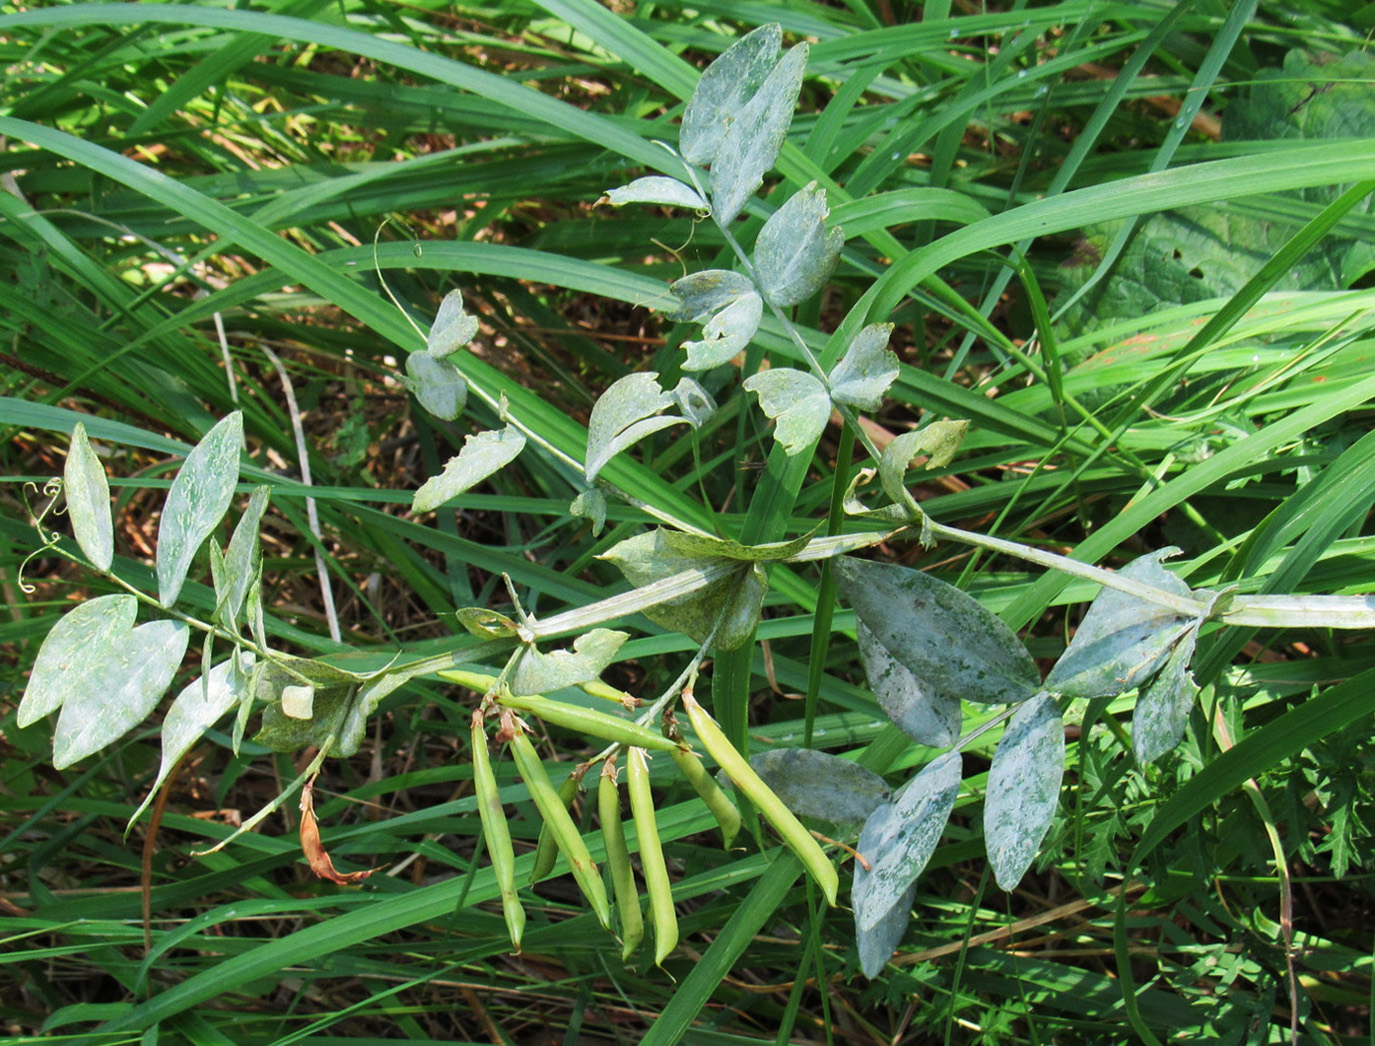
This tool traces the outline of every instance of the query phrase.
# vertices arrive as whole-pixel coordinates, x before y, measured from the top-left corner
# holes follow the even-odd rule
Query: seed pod
[[[758,808],[824,891],[830,906],[836,903],[839,882],[836,870],[809,832],[755,772],[725,736],[720,727],[690,694],[685,692],[682,696],[682,703],[702,744],[731,779],[738,790]]]
[[[641,867],[649,900],[650,914],[655,932],[655,963],[660,966],[676,947],[678,940],[678,928],[671,890],[671,883],[660,843],[650,787],[649,774],[644,750],[633,747],[627,751],[627,786],[639,843]]]
[[[532,885],[546,878],[552,871],[557,859],[558,849],[547,823],[542,825],[538,840],[533,863],[528,881]],[[586,768],[581,764],[576,766],[559,786],[557,793],[560,802],[565,810],[569,809],[576,795]]]
[[[598,809],[606,855],[607,866],[610,870],[623,944],[622,959],[627,961],[637,948],[643,937],[644,925],[620,813],[619,791],[616,783],[614,759],[607,759],[603,766],[598,789]]]
[[[599,872],[568,811],[562,804],[530,740],[518,727],[509,739],[510,748],[518,769],[529,789],[532,797],[559,850],[563,853],[580,888],[603,927],[610,929],[609,901]]]
[[[472,754],[475,790],[478,801],[478,810],[489,854],[500,893],[504,916],[515,952],[520,952],[525,919],[525,914],[516,892],[513,848],[508,826],[499,796],[497,781],[490,761],[482,712],[474,711],[472,719]]]
[[[676,747],[675,743],[651,730],[635,723],[598,710],[564,703],[536,695],[518,696],[502,693],[496,698],[502,706],[533,714],[548,722],[580,733],[629,746],[633,745],[650,749],[669,751]]]
[[[717,821],[721,830],[724,848],[729,849],[741,826],[741,819],[738,809],[726,793],[709,774],[696,754],[682,749],[675,749],[669,753],[681,772],[707,806]]]

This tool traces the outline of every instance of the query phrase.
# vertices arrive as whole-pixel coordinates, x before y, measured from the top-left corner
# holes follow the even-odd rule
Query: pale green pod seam
[[[678,747],[675,743],[662,735],[636,723],[598,710],[551,700],[543,696],[531,695],[516,696],[501,692],[496,699],[501,705],[518,711],[531,713],[550,723],[588,735],[628,746],[633,745],[653,750],[670,751]]]
[[[546,822],[541,828],[528,882],[532,885],[546,878],[552,871],[557,860],[558,848]],[[560,785],[557,792],[559,800],[566,811],[576,796],[583,774],[575,767]]]
[[[600,874],[576,826],[549,779],[540,759],[528,737],[518,728],[509,743],[516,764],[546,825],[550,830],[556,844],[567,860],[576,881],[603,927],[610,930],[610,904]]]
[[[676,947],[678,940],[678,925],[671,890],[672,886],[660,842],[650,786],[645,750],[633,747],[627,751],[627,788],[639,844],[641,868],[649,901],[650,916],[655,932],[655,963],[660,966]]]
[[[472,719],[472,757],[475,793],[488,851],[499,890],[505,922],[515,951],[520,952],[526,917],[518,897],[515,882],[515,858],[509,829],[499,796],[499,790],[489,755],[482,713],[474,712]]]
[[[744,796],[749,799],[770,823],[822,889],[830,905],[835,907],[839,883],[837,871],[810,833],[750,766],[748,762],[732,745],[719,726],[690,694],[684,692],[682,701],[693,727],[706,750],[717,762]]]
[[[681,749],[674,749],[670,755],[682,774],[704,802],[717,821],[722,834],[723,848],[729,849],[741,828],[741,817],[734,803],[708,772],[698,756],[691,752]]]
[[[604,765],[598,787],[598,810],[605,849],[607,866],[610,871],[623,945],[622,960],[627,961],[643,940],[644,924],[620,812],[619,790],[616,783],[614,759],[608,759]]]

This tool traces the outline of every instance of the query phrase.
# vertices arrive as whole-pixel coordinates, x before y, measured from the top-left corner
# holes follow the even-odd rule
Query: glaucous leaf
[[[906,567],[839,556],[833,563],[840,590],[880,645],[919,680],[941,692],[984,704],[1019,702],[1034,694],[1040,687],[1039,671],[1029,654],[1004,622],[962,591],[923,572]]]
[[[606,200],[614,206],[621,206],[632,203],[645,203],[666,206],[684,207],[701,211],[709,210],[705,200],[691,187],[676,179],[664,176],[650,176],[637,179],[627,185],[606,191]]]
[[[758,372],[744,381],[743,388],[758,394],[761,410],[776,422],[774,436],[789,456],[812,448],[824,430],[831,414],[831,401],[822,382],[812,375],[790,368],[772,368]]]
[[[629,637],[626,632],[597,628],[573,640],[573,650],[558,650],[545,654],[530,646],[523,651],[510,681],[511,693],[517,696],[546,694],[559,689],[598,679]]]
[[[856,942],[862,973],[871,980],[880,974],[901,942],[909,922],[917,885],[913,882],[888,912],[879,917],[869,929],[859,926],[859,918],[856,914]]]
[[[225,515],[233,495],[239,472],[239,463],[243,442],[242,412],[235,411],[216,424],[188,455],[170,487],[159,523],[156,562],[160,604],[168,608],[176,601],[197,551]]]
[[[898,359],[887,347],[893,326],[885,323],[866,326],[855,336],[845,354],[828,376],[832,396],[836,402],[871,412],[878,410],[888,389],[896,379],[899,372]]]
[[[666,311],[667,318],[680,322],[705,323],[713,314],[745,296],[756,293],[753,283],[747,276],[731,270],[713,269],[690,274],[670,283],[670,291],[676,302],[676,307]]]
[[[93,690],[70,694],[62,706],[54,736],[53,767],[60,770],[106,747],[147,716],[170,684],[186,653],[190,632],[184,622],[161,620],[140,625],[98,651],[87,649],[84,656],[98,660],[102,668]]]
[[[98,570],[109,571],[113,557],[113,533],[110,495],[105,470],[91,446],[83,423],[78,422],[74,427],[64,470],[63,490],[75,537],[83,553]]]
[[[459,417],[466,403],[467,395],[467,383],[457,367],[446,359],[424,352],[413,352],[407,358],[405,384],[425,410],[436,418],[451,421]]]
[[[270,498],[271,488],[265,484],[255,488],[250,497],[249,503],[234,529],[222,565],[222,581],[216,584],[221,620],[233,629],[242,610],[250,586],[261,570],[261,545],[259,539],[259,528]]]
[[[750,293],[736,299],[709,318],[703,326],[701,339],[685,341],[682,346],[688,355],[682,365],[683,369],[695,371],[708,369],[728,363],[747,347],[759,327],[762,317],[762,300],[757,293]]]
[[[794,195],[767,220],[757,239],[754,254],[754,264],[765,299],[781,307],[796,305],[810,298],[824,287],[838,261],[845,242],[843,231],[837,227],[827,230],[825,220],[829,213],[825,191],[812,182]]]
[[[969,424],[967,420],[943,420],[933,422],[919,429],[898,435],[883,449],[878,468],[882,489],[895,503],[919,514],[921,510],[906,488],[906,471],[912,459],[921,454],[927,455],[926,468],[942,468],[951,461],[957,451]]]
[[[459,609],[456,613],[457,620],[469,633],[480,639],[503,639],[518,635],[519,629],[515,621],[503,614],[487,608],[470,607]]]
[[[427,337],[426,354],[435,358],[441,358],[449,355],[471,341],[477,332],[479,324],[477,318],[466,313],[461,292],[456,289],[449,292],[442,301],[434,322]]]
[[[1045,688],[1070,697],[1086,699],[1116,695],[1145,684],[1167,659],[1172,647],[1190,625],[1188,619],[1170,610],[1105,586],[1090,605],[1071,642],[1047,676]],[[1178,595],[1190,595],[1189,586],[1161,565],[1161,559],[1177,554],[1178,548],[1167,548],[1138,557],[1120,570],[1120,575]]]
[[[103,675],[105,656],[123,644],[132,628],[137,612],[137,598],[128,594],[111,594],[88,600],[69,610],[51,628],[38,653],[17,712],[17,725],[23,729],[60,707],[71,696],[96,692],[98,679]]]
[[[939,748],[949,747],[958,738],[962,722],[961,704],[958,698],[944,693],[919,679],[880,643],[862,619],[857,619],[857,634],[862,663],[871,689],[883,710],[894,724],[918,743]]]
[[[689,555],[719,557],[748,562],[763,562],[783,560],[795,555],[808,545],[816,530],[793,539],[750,546],[732,540],[671,530],[662,529],[661,533],[665,543],[679,552]]]
[[[999,887],[1010,892],[1017,885],[1034,858],[1052,822],[1058,802],[1065,758],[1065,737],[1057,696],[1044,690],[1016,709],[994,754],[987,781],[984,822],[987,852]]]
[[[577,495],[569,506],[570,515],[587,519],[591,522],[593,537],[600,536],[605,526],[606,518],[607,502],[605,494],[598,487],[590,487]]]
[[[249,680],[245,670],[251,666],[254,658],[252,652],[245,652],[241,659],[231,658],[213,667],[206,675],[198,677],[181,690],[167,711],[160,729],[162,749],[158,776],[143,802],[129,820],[130,824],[137,821],[181,758],[212,726],[249,693]]]
[[[715,414],[717,406],[712,396],[696,381],[687,377],[682,377],[671,393],[684,419],[695,428],[698,428]]]
[[[470,489],[507,465],[519,455],[525,446],[525,436],[512,425],[507,425],[502,431],[491,430],[467,436],[459,454],[449,460],[441,474],[430,478],[414,494],[412,512],[425,512],[433,510]]]
[[[862,828],[857,849],[870,865],[868,872],[857,862],[852,890],[852,900],[858,928],[869,931],[880,924],[924,870],[943,833],[959,791],[962,762],[959,753],[951,752],[938,757],[905,785],[887,803],[875,809]]]
[[[586,477],[590,482],[616,454],[650,433],[684,420],[675,416],[655,417],[660,411],[675,405],[673,396],[659,385],[657,372],[633,372],[619,379],[606,389],[594,405],[589,420],[585,472]]]
[[[722,226],[733,221],[762,184],[764,174],[772,168],[780,152],[793,117],[808,57],[808,44],[800,43],[788,51],[774,67],[760,88],[729,125],[711,164],[711,199],[714,219]]]
[[[748,101],[760,90],[768,76],[778,63],[782,34],[779,24],[769,24],[750,32],[725,51],[704,70],[683,114],[680,132],[680,153],[690,164],[703,165],[711,163],[720,149],[728,130]]]
[[[821,751],[797,748],[781,748],[751,755],[750,764],[759,776],[794,814],[834,823],[848,830],[858,830],[877,807],[888,801],[890,790],[884,780],[872,771],[852,761]]]
[[[1184,733],[1199,691],[1189,672],[1189,664],[1194,654],[1201,622],[1195,622],[1176,640],[1164,665],[1149,683],[1141,689],[1133,710],[1131,733],[1134,753],[1140,766],[1148,765],[1177,746]]]

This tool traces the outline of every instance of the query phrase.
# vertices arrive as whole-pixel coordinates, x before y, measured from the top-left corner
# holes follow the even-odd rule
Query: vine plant
[[[731,229],[778,160],[808,60],[805,43],[784,51],[776,24],[743,37],[706,70],[683,115],[676,157],[681,177],[650,176],[607,192],[609,203],[684,206],[713,221],[739,264],[685,275],[659,303],[669,318],[702,327],[700,337],[684,343],[683,371],[699,372],[729,363],[754,341],[766,309],[785,333],[802,368],[773,357],[742,382],[773,426],[777,462],[809,461],[834,410],[873,460],[835,498],[861,527],[847,534],[833,515],[827,532],[760,544],[721,538],[630,497],[599,476],[611,458],[652,433],[678,424],[696,428],[716,410],[711,395],[689,376],[667,390],[654,372],[631,373],[605,391],[591,413],[584,461],[571,461],[481,387],[471,387],[451,359],[478,331],[457,291],[444,298],[424,345],[406,361],[407,384],[424,408],[444,420],[458,418],[471,391],[497,409],[505,427],[468,437],[459,454],[414,494],[414,512],[436,510],[508,464],[530,445],[575,467],[585,483],[570,509],[601,530],[609,497],[630,501],[662,525],[617,544],[605,555],[631,583],[627,592],[541,620],[516,605],[512,616],[472,607],[458,619],[484,646],[362,673],[269,648],[258,534],[270,488],[254,489],[226,547],[212,539],[235,495],[243,437],[240,415],[226,416],[187,456],[170,489],[159,521],[155,597],[114,574],[111,505],[105,472],[81,425],[74,430],[61,487],[77,544],[87,563],[126,591],[88,600],[55,623],[38,655],[17,716],[22,727],[58,710],[52,762],[63,768],[113,743],[152,711],[181,665],[193,631],[202,634],[202,675],[179,692],[162,721],[162,762],[149,799],[201,734],[233,711],[236,750],[255,712],[262,713],[255,739],[278,751],[319,750],[303,775],[243,831],[302,788],[302,843],[317,875],[347,883],[324,853],[310,808],[310,780],[327,758],[354,754],[380,701],[410,678],[435,673],[480,695],[471,720],[472,760],[479,811],[512,945],[519,950],[525,918],[488,743],[505,742],[544,822],[533,878],[550,875],[560,853],[598,920],[618,935],[627,958],[652,928],[655,961],[662,964],[679,940],[670,877],[660,848],[646,761],[651,752],[669,756],[718,821],[727,847],[742,827],[740,804],[769,823],[834,906],[840,893],[837,866],[798,816],[839,824],[857,844],[851,891],[860,966],[872,978],[902,939],[919,877],[944,831],[961,785],[961,750],[990,725],[1006,721],[988,776],[982,824],[996,883],[1011,890],[1035,858],[1056,811],[1065,759],[1064,715],[1071,702],[1105,700],[1136,690],[1130,745],[1145,765],[1179,743],[1198,693],[1188,668],[1204,625],[1372,627],[1375,611],[1365,597],[1280,597],[1193,590],[1162,565],[1170,550],[1148,553],[1117,573],[927,519],[905,484],[913,457],[942,466],[956,453],[966,422],[940,419],[876,447],[858,416],[878,409],[899,371],[886,322],[866,323],[862,302],[838,330],[830,366],[812,350],[784,311],[822,291],[844,248],[844,231],[828,223],[827,190],[808,184],[775,209],[747,252]],[[892,722],[920,745],[946,750],[894,792],[875,772],[809,748],[742,755],[741,733],[717,723],[693,695],[699,668],[752,645],[772,564],[823,561],[856,614],[859,647],[870,688]],[[863,548],[898,539],[954,541],[1006,554],[1103,585],[1068,647],[1044,678],[1012,630],[968,595],[920,571],[851,556]],[[600,681],[628,634],[601,626],[640,612],[699,645],[674,684],[647,704]],[[530,716],[604,740],[606,748],[555,786],[526,735]],[[594,770],[610,890],[567,809]],[[182,585],[207,542],[216,608],[207,622],[176,609]],[[649,908],[643,912],[622,819],[622,769]],[[964,700],[1004,709],[974,733],[960,737]],[[545,696],[574,685],[607,702],[601,711]],[[505,647],[511,651],[497,673],[475,668]],[[157,607],[165,616],[135,626],[139,603]],[[571,649],[541,650],[548,641],[572,635]]]

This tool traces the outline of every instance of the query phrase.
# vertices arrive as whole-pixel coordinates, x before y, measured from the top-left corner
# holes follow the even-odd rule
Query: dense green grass
[[[620,574],[594,557],[651,522],[644,510],[613,501],[603,534],[567,513],[581,476],[536,447],[448,512],[411,516],[410,495],[497,412],[475,395],[459,423],[434,422],[398,379],[445,293],[457,287],[483,327],[460,369],[556,451],[581,460],[591,403],[613,380],[639,369],[676,381],[689,329],[654,312],[669,279],[733,261],[719,230],[680,211],[595,206],[603,191],[674,163],[665,150],[700,69],[749,27],[772,22],[813,45],[800,105],[775,174],[733,233],[745,244],[794,189],[820,181],[849,243],[828,289],[792,317],[808,346],[828,365],[862,323],[892,321],[903,369],[869,435],[884,440],[932,417],[970,419],[958,459],[909,477],[933,520],[1110,566],[1172,543],[1187,582],[1254,593],[1356,594],[1371,591],[1372,220],[1365,197],[1375,170],[1362,4],[1056,4],[998,9],[899,3],[625,4],[614,13],[591,0],[470,6],[301,0],[248,6],[148,4],[0,7],[0,423],[4,428],[0,638],[18,666],[0,692],[0,1035],[84,1042],[490,1041],[495,1042],[971,1042],[1284,1041],[1294,1008],[1305,1041],[1370,1042],[1371,645],[1363,634],[1315,628],[1206,630],[1193,669],[1204,694],[1180,753],[1142,771],[1123,742],[1131,696],[1076,709],[1061,811],[1036,872],[1006,896],[985,876],[980,815],[993,730],[969,748],[955,818],[918,889],[915,920],[895,961],[872,983],[859,975],[849,913],[830,910],[790,856],[768,843],[723,853],[710,816],[668,765],[652,767],[683,943],[662,969],[621,958],[565,876],[528,891],[524,953],[512,957],[481,839],[467,751],[471,692],[422,679],[387,697],[359,755],[327,763],[315,798],[326,841],[341,868],[387,867],[358,888],[318,883],[301,861],[294,804],[216,854],[188,857],[272,800],[306,764],[212,731],[174,780],[150,860],[148,938],[140,898],[145,822],[121,834],[158,770],[157,719],[77,768],[52,770],[49,724],[17,729],[14,712],[40,641],[64,608],[114,587],[42,549],[30,518],[78,420],[105,452],[117,504],[116,574],[149,591],[157,511],[175,465],[220,416],[242,409],[250,452],[242,487],[273,486],[264,539],[269,630],[280,648],[367,665],[476,647],[452,615],[468,605],[510,610],[501,574],[542,618],[624,589]],[[815,528],[867,457],[834,425],[812,456],[784,459],[737,373],[801,359],[782,325],[768,317],[739,365],[702,375],[722,409],[690,439],[670,429],[616,458],[604,475],[641,504],[744,543],[780,540]],[[754,750],[811,743],[903,780],[932,757],[890,728],[863,684],[850,614],[814,565],[775,565],[757,642],[710,664],[715,715]],[[1020,632],[1045,666],[1061,652],[1094,585],[955,543],[905,542],[880,553],[958,584]],[[696,645],[634,616],[611,682],[651,698],[677,675]],[[504,757],[497,767],[523,874],[540,827],[526,788]],[[268,351],[283,361],[309,437],[311,489],[302,484],[287,392]],[[554,772],[597,748],[556,730],[540,747]],[[323,561],[346,643],[331,640],[316,565]],[[208,616],[214,597],[199,570],[183,601]]]

